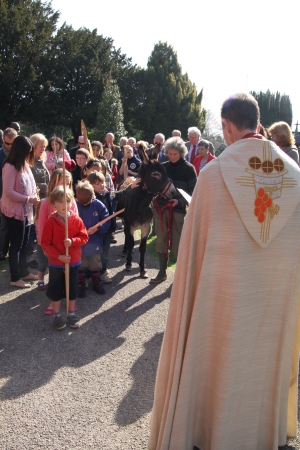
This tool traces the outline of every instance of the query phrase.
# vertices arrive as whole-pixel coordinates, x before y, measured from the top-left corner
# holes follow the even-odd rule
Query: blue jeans
[[[103,251],[100,256],[101,256],[102,267],[100,271],[100,275],[104,274],[107,269],[107,264],[109,260],[108,258],[109,254],[110,247],[111,241],[111,233],[109,233],[102,236],[103,240]]]
[[[37,246],[37,251],[38,267],[38,271],[43,272],[45,272],[47,267],[48,262],[48,258],[47,257],[44,253],[40,245],[38,243]]]
[[[11,238],[12,237],[9,249],[9,264],[11,277],[11,281],[14,282],[26,277],[29,273],[27,266],[26,257],[26,247],[28,242],[30,230],[30,226],[27,225],[28,221],[26,216],[23,221],[18,219],[12,218],[6,216],[6,218],[10,233]]]

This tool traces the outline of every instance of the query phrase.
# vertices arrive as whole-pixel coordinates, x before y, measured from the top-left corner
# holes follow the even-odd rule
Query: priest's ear
[[[228,120],[224,118],[222,118],[222,127],[224,139],[228,147],[230,145],[234,142],[233,135],[233,124]]]

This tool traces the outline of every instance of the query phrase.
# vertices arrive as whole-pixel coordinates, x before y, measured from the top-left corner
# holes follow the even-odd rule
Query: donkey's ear
[[[149,162],[149,158],[148,155],[145,150],[143,146],[140,144],[138,147],[138,153],[141,160],[144,164],[147,164]]]
[[[158,156],[160,152],[161,148],[161,144],[160,143],[156,143],[158,144],[155,144],[155,146],[152,150],[152,155],[153,159],[158,159]]]

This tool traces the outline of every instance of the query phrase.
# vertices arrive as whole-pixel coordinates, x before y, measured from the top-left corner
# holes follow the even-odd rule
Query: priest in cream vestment
[[[164,338],[157,373],[149,446],[150,450],[231,450],[275,450],[286,444],[286,438],[297,436],[297,385],[299,348],[300,234],[300,171],[296,163],[273,143],[256,134],[259,117],[258,105],[251,95],[238,94],[224,102],[222,109],[222,121],[224,137],[229,146],[219,157],[208,164],[200,173],[184,225]]]

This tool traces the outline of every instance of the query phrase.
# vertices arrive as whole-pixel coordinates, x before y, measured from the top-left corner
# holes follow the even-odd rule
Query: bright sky
[[[61,11],[60,25],[64,22],[76,29],[83,27],[98,30],[98,34],[113,38],[115,46],[132,59],[132,63],[145,68],[149,57],[156,43],[160,41],[169,43],[176,52],[184,73],[187,72],[190,79],[196,85],[198,92],[203,88],[204,92],[203,106],[219,118],[220,106],[225,98],[234,93],[244,91],[271,91],[289,95],[293,106],[293,126],[300,118],[299,39],[300,2],[292,0],[278,1],[265,0],[246,2],[234,0],[210,0],[205,2],[186,0],[185,2],[156,0],[145,2],[134,0],[114,0],[108,1],[86,0],[52,0],[53,9]]]

